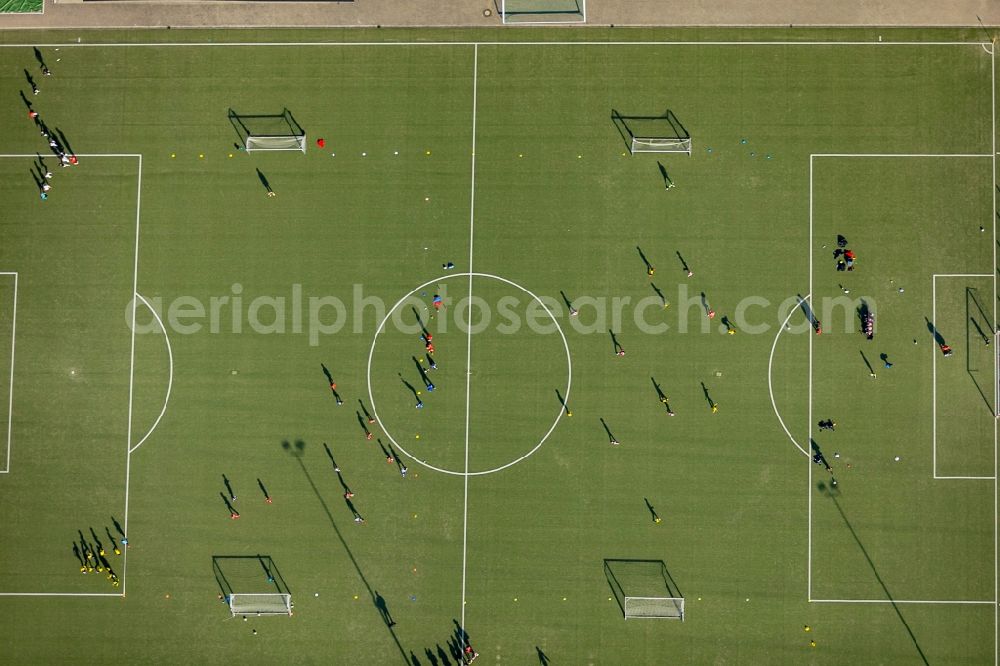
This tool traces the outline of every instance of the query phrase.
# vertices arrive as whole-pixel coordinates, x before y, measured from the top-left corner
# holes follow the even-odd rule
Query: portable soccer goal
[[[282,593],[235,593],[228,596],[230,610],[232,615],[292,615],[292,608],[291,595]]]
[[[280,114],[240,114],[231,109],[229,111],[229,119],[240,138],[241,143],[247,152],[295,151],[305,153],[307,144],[305,131],[296,121],[289,110],[285,107]]]
[[[232,615],[283,615],[290,616],[294,613],[291,594],[271,557],[267,555],[233,555],[231,556],[213,556],[213,571],[221,591],[220,597],[227,605]]]
[[[586,23],[586,0],[499,0],[499,13],[504,24],[547,24],[570,23]]]
[[[688,131],[678,119],[672,110],[667,110],[662,116],[626,116],[613,109],[612,119],[632,153],[681,153],[691,155],[692,140]]]
[[[677,619],[683,621],[685,616],[684,598],[674,582],[662,560],[645,560],[605,559],[604,564],[605,575],[618,603],[625,620],[632,619]]]

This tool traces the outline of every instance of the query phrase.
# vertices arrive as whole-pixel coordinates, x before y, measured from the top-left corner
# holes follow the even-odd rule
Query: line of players
[[[82,532],[78,532],[80,539],[79,543],[73,542],[73,551],[80,564],[79,570],[81,574],[106,573],[107,580],[116,588],[120,586],[120,581],[116,573],[106,557],[106,552],[102,543],[91,530],[96,546],[87,541]],[[112,551],[116,557],[123,553],[112,537]],[[128,543],[126,538],[122,537],[120,541],[122,546],[127,547]]]

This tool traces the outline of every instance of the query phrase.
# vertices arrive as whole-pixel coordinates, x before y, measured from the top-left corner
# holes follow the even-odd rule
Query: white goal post
[[[683,621],[685,617],[685,606],[683,594],[672,577],[663,560],[639,559],[604,559],[604,572],[624,619],[675,619]]]
[[[684,597],[635,597],[625,596],[623,610],[625,619],[675,619],[684,620]]]
[[[637,115],[624,115],[612,108],[612,120],[627,143],[632,154],[641,153],[678,153],[690,155],[692,151],[692,140],[689,132],[669,108],[659,116]]]
[[[245,142],[245,148],[247,152],[264,151],[293,151],[306,152],[306,135],[295,136],[253,135],[247,135]]]
[[[264,114],[241,114],[229,108],[228,117],[242,144],[247,152],[262,152],[287,151],[306,152],[306,133],[288,109],[284,108],[280,113]]]
[[[656,137],[632,137],[630,151],[634,154],[640,152],[667,153],[681,153],[689,155],[691,154],[692,143],[690,138],[682,138],[676,137],[672,138]]]
[[[229,607],[233,616],[240,615],[292,615],[291,594],[275,593],[253,593],[245,594],[233,593],[228,596]]]

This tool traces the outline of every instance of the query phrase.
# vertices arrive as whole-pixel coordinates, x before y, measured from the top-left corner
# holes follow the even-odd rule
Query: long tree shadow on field
[[[873,573],[876,579],[914,645],[920,658],[925,665],[929,663],[917,639],[877,569],[869,554],[846,515],[838,500],[840,491],[824,482],[819,482],[817,486],[818,490],[830,498]]]
[[[386,623],[378,602],[380,597],[369,582],[338,526],[327,503],[316,485],[303,461],[306,443],[301,440],[296,440],[293,444],[286,440],[280,445],[298,465],[315,495],[331,527],[353,566],[359,578],[365,587],[369,595],[373,610],[377,613],[396,646],[404,664],[410,665],[411,661],[407,653],[404,649],[393,627]],[[382,599],[382,605],[386,601]]]

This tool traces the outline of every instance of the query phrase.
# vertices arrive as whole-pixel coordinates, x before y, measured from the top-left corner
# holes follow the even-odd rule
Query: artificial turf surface
[[[110,556],[126,596],[0,596],[0,635],[17,663],[59,663],[84,655],[168,663],[212,661],[445,664],[459,622],[488,663],[555,663],[990,663],[996,658],[995,481],[933,476],[995,476],[995,357],[975,331],[994,324],[993,60],[980,45],[406,44],[344,46],[47,46],[41,50],[54,73],[32,97],[21,70],[35,66],[31,46],[2,48],[3,154],[0,163],[0,271],[17,272],[15,334],[13,276],[0,275],[0,350],[15,344],[9,473],[0,476],[0,592],[121,594],[100,575],[80,576],[73,540],[110,545],[118,520],[129,537],[128,559]],[[685,604],[686,621],[625,621],[602,563],[607,559],[662,560]],[[693,155],[631,155],[610,114],[656,115],[669,107],[692,132]],[[278,113],[285,107],[309,134],[307,153],[242,153],[226,113]],[[231,619],[218,594],[274,589],[239,556],[266,555],[295,602],[294,617]],[[33,155],[47,153],[17,89],[81,157],[81,166],[55,170],[50,198],[41,202],[31,176]],[[436,346],[432,393],[415,367],[424,353],[414,312],[405,301],[372,343],[391,307],[410,292]],[[496,39],[499,33],[384,32],[320,34],[353,40]],[[697,39],[852,39],[856,32],[696,32]],[[492,318],[469,335],[454,321],[470,288]],[[561,31],[509,35],[656,39],[660,32]],[[166,323],[171,348],[143,305],[129,331],[132,281]],[[859,255],[857,271],[837,273],[832,254],[839,233]],[[877,312],[875,341],[858,334],[858,298]],[[838,484],[797,449],[813,442],[831,459]],[[88,41],[160,40],[162,33],[88,34]],[[956,32],[893,33],[919,42],[972,39]],[[796,300],[809,295],[824,335],[813,335]],[[979,157],[813,157],[830,154],[971,154]],[[231,481],[241,519],[230,520],[223,475]],[[343,495],[348,489],[366,524],[355,525]],[[437,292],[449,299],[433,320],[430,299]],[[941,357],[931,327],[956,350]],[[977,601],[973,604],[893,604],[888,601]],[[632,585],[655,588],[655,576],[636,574]],[[837,432],[818,432],[816,420],[836,419]],[[254,169],[263,172],[277,196],[269,200]],[[722,316],[737,323],[735,336],[719,331]],[[657,398],[654,381],[669,399],[671,418]],[[337,381],[338,406],[320,364]],[[666,191],[657,160],[677,185]],[[405,480],[385,452],[409,467]],[[561,291],[581,312],[570,318]],[[609,328],[627,353],[616,357]],[[246,38],[219,31],[211,41]],[[707,320],[701,296],[719,316]]]

